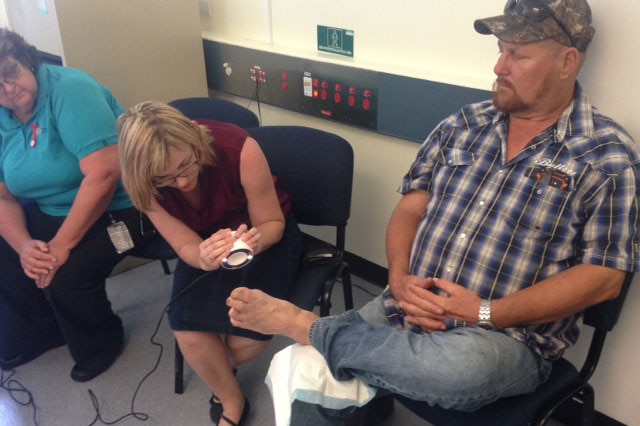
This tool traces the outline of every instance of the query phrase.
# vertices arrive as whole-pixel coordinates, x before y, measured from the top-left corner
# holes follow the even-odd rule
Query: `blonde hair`
[[[119,154],[123,184],[136,208],[142,211],[148,211],[151,206],[151,200],[159,195],[152,181],[169,166],[171,149],[186,150],[193,150],[199,163],[199,172],[204,165],[212,165],[215,161],[215,155],[211,147],[212,138],[207,128],[199,125],[174,108],[164,103],[153,101],[146,101],[132,107],[118,118],[117,129],[119,140]]]

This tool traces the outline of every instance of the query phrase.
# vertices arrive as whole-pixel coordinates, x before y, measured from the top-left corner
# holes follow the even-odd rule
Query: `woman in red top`
[[[241,424],[249,408],[233,374],[238,366],[255,358],[266,348],[271,337],[231,326],[225,302],[232,289],[245,284],[281,298],[287,298],[299,261],[301,248],[300,233],[291,213],[290,197],[279,189],[259,145],[244,130],[230,124],[205,120],[194,122],[172,107],[158,102],[144,102],[130,109],[118,120],[119,145],[123,182],[136,207],[148,215],[153,224],[179,256],[174,278],[172,301],[169,310],[170,323],[186,360],[213,392],[210,412],[213,423]],[[254,259],[245,267],[233,270],[223,268],[222,264],[237,237],[247,243],[254,252]]]

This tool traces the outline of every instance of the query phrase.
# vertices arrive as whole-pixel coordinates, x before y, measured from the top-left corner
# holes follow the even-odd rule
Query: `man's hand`
[[[434,284],[434,279],[430,278],[421,278],[416,276],[406,275],[399,282],[390,284],[390,288],[394,296],[407,316],[405,320],[410,323],[419,326],[427,332],[432,332],[446,329],[445,324],[445,311],[439,303],[438,297],[433,292],[429,290]]]
[[[398,293],[403,299],[398,298],[401,307],[407,315],[405,320],[410,323],[419,326],[428,333],[445,329],[445,319],[449,318],[463,321],[469,324],[476,324],[481,298],[476,294],[459,285],[448,280],[435,278],[421,279],[417,277],[407,277],[404,283],[393,287],[398,288]],[[444,294],[438,295],[431,291],[432,286],[442,290]]]
[[[481,299],[477,294],[463,287],[448,280],[442,279],[434,279],[434,286],[446,293],[442,296],[438,296],[438,304],[444,308],[446,317],[463,321],[470,325],[474,324],[477,322]]]

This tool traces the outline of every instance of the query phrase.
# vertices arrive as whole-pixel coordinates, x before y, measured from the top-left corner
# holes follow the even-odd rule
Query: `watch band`
[[[495,329],[494,325],[491,318],[491,304],[492,304],[491,300],[483,299],[482,298],[478,315],[478,320],[476,324],[479,327],[486,329]]]

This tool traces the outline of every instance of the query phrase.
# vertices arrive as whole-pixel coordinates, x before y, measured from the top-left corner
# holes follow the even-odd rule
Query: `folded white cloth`
[[[298,400],[310,403],[319,404],[324,407],[338,410],[355,406],[362,406],[369,402],[376,394],[376,390],[358,379],[343,381],[336,380],[331,373],[322,355],[314,347],[295,344],[285,348],[274,355],[269,368],[265,381],[270,390],[273,399],[276,422],[276,426],[290,426],[291,406],[294,400]]]

